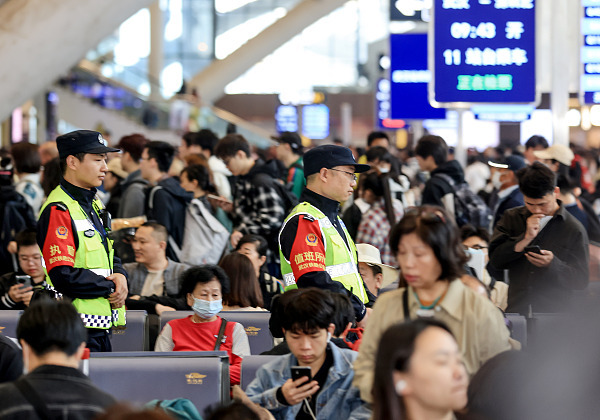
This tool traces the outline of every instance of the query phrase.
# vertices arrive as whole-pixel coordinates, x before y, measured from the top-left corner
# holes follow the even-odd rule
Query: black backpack
[[[449,184],[453,191],[454,201],[454,212],[457,225],[460,227],[467,224],[471,224],[476,227],[480,227],[488,229],[492,219],[492,215],[490,210],[481,197],[477,195],[470,189],[468,184],[464,181],[457,185],[453,179],[446,174],[440,173],[434,175],[440,177]]]

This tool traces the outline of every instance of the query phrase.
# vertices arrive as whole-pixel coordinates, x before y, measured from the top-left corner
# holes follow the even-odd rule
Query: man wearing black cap
[[[498,162],[488,161],[489,165],[492,169],[491,181],[495,189],[490,197],[489,206],[493,214],[492,230],[502,216],[505,211],[511,208],[524,206],[524,199],[519,187],[516,172],[528,165],[522,156],[512,155]]]
[[[304,175],[303,150],[302,140],[298,134],[294,132],[284,132],[278,137],[272,137],[279,143],[276,149],[276,155],[279,160],[283,162],[288,170],[286,180],[287,184],[291,186],[291,191],[295,196],[299,198],[306,184]]]
[[[356,183],[356,173],[366,172],[371,166],[356,163],[350,149],[335,145],[324,145],[314,148],[305,154],[305,174],[307,185],[300,198],[301,203],[295,207],[285,221],[279,236],[281,267],[286,290],[309,287],[316,287],[350,295],[357,321],[366,321],[368,313],[365,304],[369,302],[370,297],[358,270],[356,247],[338,214],[340,202],[345,201],[352,196]]]
[[[119,258],[114,255],[112,243],[107,234],[110,229],[110,215],[105,211],[101,202],[96,196],[96,188],[101,185],[107,172],[107,153],[120,151],[107,146],[100,133],[86,130],[79,130],[57,137],[57,143],[63,178],[57,188],[52,191],[42,209],[38,225],[38,241],[49,277],[56,290],[72,300],[88,331],[88,346],[91,351],[111,351],[109,333],[111,326],[125,326],[124,302],[127,295],[127,279]]]

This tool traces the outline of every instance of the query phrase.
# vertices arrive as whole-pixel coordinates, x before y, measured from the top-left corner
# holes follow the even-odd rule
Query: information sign
[[[329,108],[323,104],[303,105],[302,112],[302,134],[309,139],[324,139],[329,136]]]
[[[434,106],[455,107],[468,107],[477,103],[535,103],[538,99],[535,74],[535,0],[435,0],[432,18],[430,46],[430,68],[433,72],[433,79],[429,86],[430,101]]]
[[[584,13],[581,28],[583,43],[581,50],[581,59],[583,70],[581,77],[580,98],[582,103],[587,104],[600,104],[600,0],[582,0],[583,11]]]
[[[434,108],[429,104],[427,86],[431,79],[431,74],[427,68],[427,34],[390,34],[390,53],[391,57],[390,76],[390,85],[391,119],[442,119],[446,117],[445,109]]]

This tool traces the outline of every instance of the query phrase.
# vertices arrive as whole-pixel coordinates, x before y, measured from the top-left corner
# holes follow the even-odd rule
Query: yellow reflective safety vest
[[[363,281],[358,271],[357,252],[355,245],[343,223],[338,216],[338,220],[346,236],[349,247],[327,216],[326,216],[317,208],[307,202],[303,202],[296,206],[291,212],[285,220],[280,233],[290,219],[297,215],[309,215],[318,221],[325,248],[325,260],[326,270],[334,281],[340,282],[344,287],[355,295],[364,303],[368,303],[368,298]],[[296,281],[289,260],[285,259],[280,246],[280,254],[281,268],[285,287],[285,291],[297,288]]]
[[[112,275],[114,250],[113,241],[107,238],[109,252],[107,253],[102,241],[102,237],[81,207],[79,203],[63,190],[59,184],[49,195],[41,210],[42,212],[48,204],[58,202],[63,203],[68,209],[77,231],[78,241],[78,247],[75,254],[74,267],[88,269],[98,275],[105,277]],[[107,298],[99,297],[92,299],[73,299],[73,304],[80,314],[86,328],[109,329],[113,326],[124,326],[126,322],[124,306],[118,309],[112,309]],[[96,198],[93,203],[93,207],[96,212],[103,208],[102,202]],[[94,230],[94,236],[86,237],[83,232]]]

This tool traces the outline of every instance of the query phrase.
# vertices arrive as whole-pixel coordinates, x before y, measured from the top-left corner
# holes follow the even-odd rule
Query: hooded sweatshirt
[[[435,169],[431,173],[430,179],[427,182],[422,194],[422,204],[435,205],[444,207],[442,199],[445,195],[453,192],[453,188],[441,177],[435,175],[440,174],[445,174],[452,178],[456,185],[462,184],[464,181],[464,173],[462,168],[456,159],[441,164]]]
[[[193,194],[184,190],[175,178],[171,177],[162,180],[158,182],[157,186],[162,188],[156,189],[153,195],[153,203],[149,202],[152,195],[151,192],[154,187],[150,188],[147,196],[146,213],[148,220],[153,220],[165,226],[170,235],[179,247],[181,247],[183,240],[185,228],[185,219],[187,204],[193,199]],[[174,261],[179,262],[175,253],[170,246],[167,249],[167,256]]]

